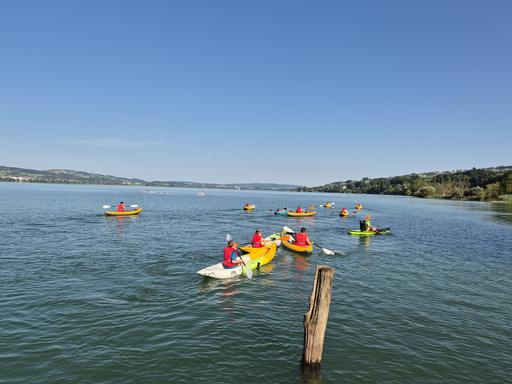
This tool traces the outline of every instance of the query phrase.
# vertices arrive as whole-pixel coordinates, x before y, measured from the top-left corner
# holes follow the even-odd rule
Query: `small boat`
[[[249,205],[251,206],[246,207],[248,206],[244,206],[244,210],[251,210],[255,208],[255,205]]]
[[[356,209],[360,209],[363,207],[360,205],[358,205],[354,208]]]
[[[297,246],[299,245],[294,245],[291,241],[287,241],[283,240],[282,243],[285,247],[291,250],[298,252],[304,252],[309,253],[313,252],[313,246],[311,245],[306,246],[308,247]],[[285,236],[287,236],[287,232],[283,230],[282,234],[283,238]]]
[[[277,210],[273,212],[276,214],[286,214],[290,211],[286,208],[282,209],[284,210]]]
[[[272,244],[276,244],[277,247],[281,244],[281,240],[276,240],[281,237],[281,234],[278,232],[274,234],[269,236],[264,239],[266,243],[264,247],[257,248],[253,248],[251,244],[248,245],[243,247],[239,247],[243,254],[244,253],[252,253],[262,249],[265,248],[272,246]]]
[[[348,234],[355,235],[371,236],[375,235],[382,234],[390,233],[391,229],[389,228],[382,228],[384,229],[380,229],[377,231],[363,231],[357,230],[347,231]]]
[[[324,207],[327,208],[331,207],[333,205],[331,204],[325,204]]]
[[[347,211],[345,212],[340,212],[339,215],[342,216],[348,216],[349,214],[349,212]]]
[[[140,213],[142,209],[143,208],[137,208],[139,209],[125,211],[123,212],[111,211],[107,211],[106,210],[105,215],[110,216],[125,216],[136,215]]]
[[[256,249],[250,253],[241,257],[247,266],[239,266],[227,269],[223,267],[222,262],[203,269],[197,272],[199,274],[205,276],[222,279],[229,278],[245,274],[246,272],[246,268],[255,269],[269,263],[274,258],[277,248],[277,244],[274,242],[267,247]]]
[[[302,213],[297,213],[288,211],[287,214],[289,216],[296,217],[311,216],[317,213],[315,212],[317,211]]]

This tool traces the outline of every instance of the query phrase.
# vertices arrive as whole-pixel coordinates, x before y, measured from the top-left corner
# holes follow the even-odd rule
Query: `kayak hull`
[[[355,235],[371,236],[381,234],[385,234],[390,233],[391,229],[389,228],[385,228],[378,231],[368,231],[370,232],[355,230],[351,231],[347,231],[348,234]]]
[[[247,266],[244,266],[227,269],[223,268],[222,262],[203,269],[197,272],[198,274],[209,277],[223,279],[235,277],[241,275],[246,274],[246,268],[255,269],[270,262],[275,256],[277,245],[273,242],[269,247],[261,248],[256,253],[241,256]]]
[[[287,215],[293,217],[300,217],[311,216],[316,214],[316,211],[313,212],[303,213],[287,212]]]
[[[124,212],[111,211],[107,211],[106,210],[105,215],[110,216],[127,216],[136,215],[140,213],[142,209],[143,208],[139,208],[135,210],[126,211]]]
[[[311,245],[306,246],[308,247],[303,247],[295,245],[292,243],[288,241],[283,240],[282,243],[285,247],[296,252],[306,253],[310,253],[313,252],[313,246]],[[286,231],[283,231],[282,236],[287,236],[287,235]]]
[[[248,207],[244,207],[244,210],[251,210],[255,208],[255,205],[252,205]]]
[[[343,216],[348,216],[349,214],[349,212],[344,212],[346,213],[340,212],[340,214],[338,215]]]
[[[326,205],[328,204],[324,205],[325,208],[329,208],[333,205],[330,204]]]
[[[276,211],[273,213],[278,214],[284,215],[282,214],[286,214],[290,211],[287,209],[284,211]]]

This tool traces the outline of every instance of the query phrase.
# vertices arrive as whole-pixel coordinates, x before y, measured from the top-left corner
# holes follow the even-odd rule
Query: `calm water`
[[[322,383],[428,382],[459,383],[512,383],[512,279],[512,205],[424,200],[402,197],[271,192],[204,190],[206,197],[198,196],[199,190],[154,188],[155,194],[141,194],[131,187],[44,185],[0,183],[2,206],[0,230],[0,383],[141,383],[148,382],[241,383],[301,383],[300,366],[303,337],[302,319],[308,309],[316,265],[328,265],[336,269],[322,364]],[[249,242],[256,228],[266,235],[282,230],[284,225],[295,229],[306,226],[311,239],[336,253],[335,257],[323,254],[317,247],[310,257],[279,249],[272,263],[255,272],[254,279],[215,280],[197,275],[195,271],[220,261],[228,232],[240,243]],[[301,220],[275,215],[267,209],[316,205],[335,201],[334,209],[320,208],[316,217]],[[371,214],[374,227],[392,227],[392,234],[366,238],[347,235],[345,230],[358,228],[358,219]],[[104,217],[102,205],[122,202],[143,207],[140,217]],[[344,206],[352,212],[356,200],[364,206],[361,212],[341,219],[337,213]],[[255,203],[255,211],[243,212],[244,203]]]

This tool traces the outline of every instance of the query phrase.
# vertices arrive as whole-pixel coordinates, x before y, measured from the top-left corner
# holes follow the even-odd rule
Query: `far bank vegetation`
[[[512,166],[492,168],[464,170],[449,172],[441,172],[422,174],[415,174],[385,178],[379,178],[373,179],[365,178],[359,181],[348,180],[344,182],[337,182],[314,188],[301,187],[296,190],[301,191],[345,193],[400,195],[428,198],[461,199],[479,201],[499,201],[512,202]]]

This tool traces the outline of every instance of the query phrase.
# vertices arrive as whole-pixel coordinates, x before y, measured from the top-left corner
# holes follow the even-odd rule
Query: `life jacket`
[[[346,209],[342,209],[341,211],[342,213],[346,213],[347,212]]]
[[[116,211],[121,212],[125,212],[124,207],[124,205],[120,205],[116,208],[119,209]]]
[[[226,247],[224,251],[224,259],[222,263],[224,266],[228,267],[232,267],[236,265],[237,264],[232,263],[231,256],[234,251],[238,256],[238,253],[236,249],[235,248],[227,247]]]
[[[261,236],[257,234],[253,234],[253,240],[252,247],[255,248],[261,248],[262,246],[261,240],[263,239],[262,236]]]
[[[301,207],[297,208],[296,213],[301,213],[304,211],[300,208]]]
[[[306,242],[308,235],[304,233],[297,233],[296,236],[296,240],[294,243],[294,245],[305,247],[308,245]]]

